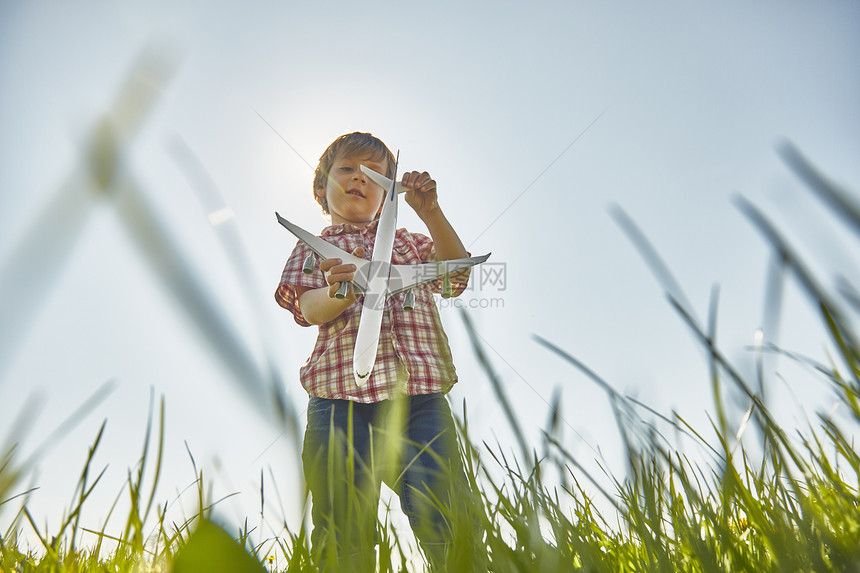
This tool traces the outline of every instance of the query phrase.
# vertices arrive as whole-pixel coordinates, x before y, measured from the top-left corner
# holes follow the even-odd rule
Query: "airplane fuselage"
[[[354,355],[354,374],[357,385],[361,386],[366,383],[375,363],[380,334],[382,319],[389,289],[390,270],[398,210],[398,196],[393,185],[386,192],[377,228],[368,280],[368,287],[365,293],[358,330]]]

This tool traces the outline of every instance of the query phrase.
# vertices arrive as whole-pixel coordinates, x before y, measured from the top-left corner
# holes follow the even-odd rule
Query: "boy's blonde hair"
[[[385,175],[389,178],[394,177],[395,157],[383,142],[371,134],[362,132],[355,132],[342,135],[332,142],[319,159],[319,163],[315,171],[313,186],[315,200],[321,205],[324,213],[328,215],[329,211],[326,198],[319,195],[317,190],[325,188],[330,168],[339,157],[346,157],[361,156],[377,162],[386,161],[388,165]]]

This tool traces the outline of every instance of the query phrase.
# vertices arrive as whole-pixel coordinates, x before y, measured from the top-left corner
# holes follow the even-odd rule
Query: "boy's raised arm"
[[[433,212],[421,217],[426,226],[433,240],[438,260],[448,260],[464,258],[468,257],[469,255],[458,235],[437,204],[436,208]]]
[[[427,172],[420,173],[415,171],[403,174],[402,184],[409,189],[406,193],[406,201],[415,211],[425,224],[434,242],[436,253],[439,260],[447,260],[465,258],[469,255],[462,242],[438,204],[436,183]]]

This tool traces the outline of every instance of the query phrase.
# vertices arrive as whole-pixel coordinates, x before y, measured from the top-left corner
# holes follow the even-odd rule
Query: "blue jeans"
[[[356,571],[374,570],[377,516],[380,486],[383,480],[399,495],[401,505],[420,544],[432,563],[442,559],[451,532],[444,516],[458,490],[467,486],[457,446],[455,427],[448,402],[442,394],[429,394],[367,404],[341,400],[310,397],[302,457],[305,477],[313,498],[312,509],[313,531],[311,537],[315,557],[322,566],[336,559],[340,564],[353,563]]]

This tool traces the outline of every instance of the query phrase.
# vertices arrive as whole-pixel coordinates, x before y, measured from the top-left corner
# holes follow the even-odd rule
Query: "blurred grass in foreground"
[[[507,448],[473,444],[466,421],[460,423],[461,452],[474,495],[467,506],[444,509],[455,536],[445,563],[448,571],[540,572],[583,571],[860,571],[860,460],[853,441],[860,422],[860,348],[857,335],[837,298],[820,284],[766,217],[750,203],[739,198],[738,207],[764,235],[784,269],[790,271],[809,296],[829,334],[833,357],[831,366],[814,364],[818,377],[837,394],[843,417],[821,414],[805,428],[781,428],[762,400],[763,386],[742,376],[715,343],[716,297],[706,326],[699,324],[673,279],[638,229],[618,210],[615,215],[664,285],[671,304],[709,355],[715,414],[711,429],[695,429],[678,414],[664,415],[648,410],[700,445],[710,463],[696,462],[638,413],[645,405],[616,393],[605,381],[566,351],[541,338],[538,342],[570,363],[607,391],[627,453],[628,473],[622,478],[610,476],[614,489],[608,490],[573,456],[560,438],[558,398],[554,402],[541,453],[528,446],[500,381],[466,315],[473,346],[516,435],[519,457],[505,453]],[[293,533],[284,524],[281,534],[266,538],[246,524],[231,534],[210,520],[213,503],[205,492],[203,475],[195,467],[197,511],[182,523],[165,523],[166,507],[153,504],[160,466],[164,419],[162,407],[156,448],[150,447],[151,428],[147,433],[140,464],[129,475],[125,491],[133,502],[123,532],[80,524],[80,511],[102,476],[92,477],[90,465],[104,428],[96,437],[77,484],[75,502],[56,531],[41,531],[23,502],[9,531],[2,532],[0,571],[314,571],[305,528]],[[793,147],[784,146],[781,153],[798,175],[860,234],[860,215],[850,195],[820,175]],[[410,542],[385,520],[376,522],[379,542],[377,572],[412,571],[419,567],[411,558]],[[0,453],[0,512],[12,511],[21,474],[13,444]],[[741,430],[730,428],[726,386],[744,393],[749,404]],[[854,289],[844,283],[839,294],[852,312],[860,311]],[[38,537],[42,546],[22,548],[18,543],[26,526]],[[758,429],[753,456],[743,438],[746,422]],[[612,516],[600,513],[590,491],[595,491],[615,508]],[[345,560],[333,566],[338,571],[356,571],[356,564]],[[143,475],[152,465],[151,490],[142,491]],[[103,544],[112,543],[113,551],[103,557]],[[768,351],[794,356],[773,346]],[[95,543],[82,544],[84,533]]]

